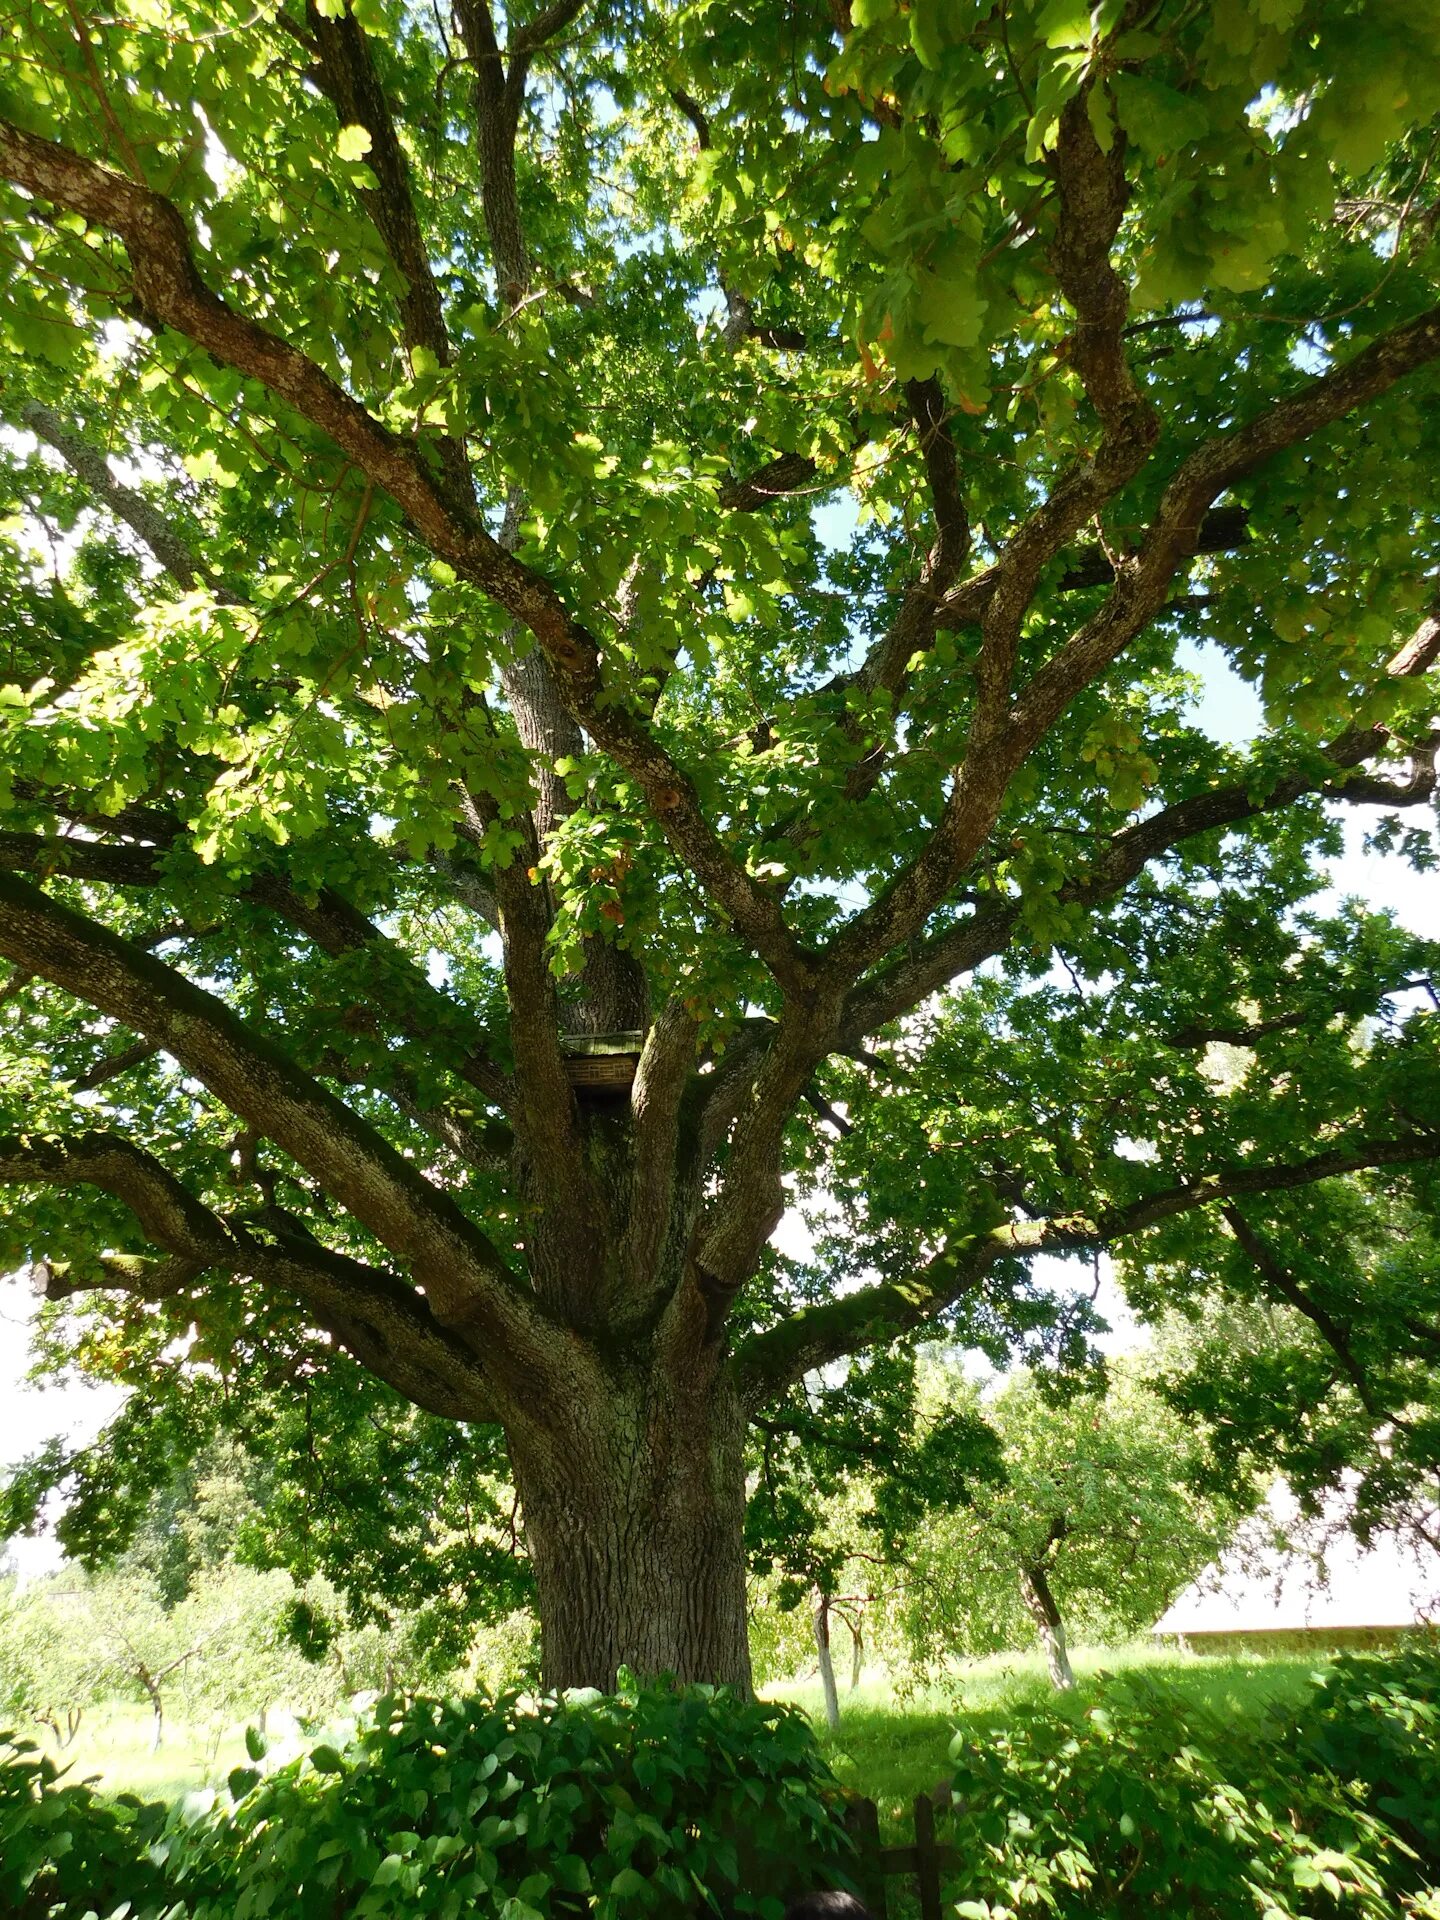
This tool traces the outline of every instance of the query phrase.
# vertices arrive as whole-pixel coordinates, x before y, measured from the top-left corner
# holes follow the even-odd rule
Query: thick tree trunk
[[[1074,1677],[1069,1659],[1064,1625],[1043,1567],[1033,1566],[1022,1570],[1020,1580],[1023,1599],[1040,1633],[1045,1650],[1050,1678],[1057,1691],[1074,1687]]]
[[[584,1686],[612,1691],[621,1666],[641,1676],[728,1684],[748,1694],[751,1684],[745,1591],[743,1417],[725,1383],[691,1391],[653,1376],[637,1385],[617,1379],[603,1403],[558,1409],[558,1443],[539,1446],[513,1435],[510,1448],[536,1584],[542,1646],[542,1679],[547,1691]]]
[[[830,1630],[830,1602],[828,1596],[820,1594],[814,1612],[814,1626],[827,1724],[831,1732],[838,1732],[840,1727],[839,1703],[834,1669]]]

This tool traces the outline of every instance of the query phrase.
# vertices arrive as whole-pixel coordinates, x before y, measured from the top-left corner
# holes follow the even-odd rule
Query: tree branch
[[[1062,885],[1056,897],[1059,903],[1095,907],[1123,890],[1150,863],[1195,836],[1279,810],[1310,794],[1344,802],[1404,807],[1428,802],[1438,786],[1433,758],[1417,757],[1405,782],[1395,782],[1355,772],[1364,759],[1384,752],[1392,742],[1387,728],[1353,729],[1324,750],[1335,773],[1298,772],[1276,778],[1268,793],[1258,799],[1251,786],[1240,783],[1190,796],[1122,830],[1099,848],[1086,874]],[[1023,924],[1020,901],[984,907],[968,919],[913,946],[910,952],[855,989],[848,999],[840,1036],[847,1047],[859,1044],[865,1036],[912,1007],[962,973],[1005,951]]]
[[[384,993],[403,1030],[420,1040],[433,1040],[437,1032],[452,1030],[465,1011],[436,988],[384,933],[333,889],[326,886],[312,903],[298,894],[281,875],[253,875],[241,895],[274,912],[331,957],[366,952],[376,960],[375,991]],[[0,831],[0,871],[90,880],[119,887],[149,887],[163,885],[169,838],[180,836],[179,825],[160,817],[165,844],[118,847],[96,840]],[[454,1065],[454,1071],[504,1112],[513,1110],[515,1093],[508,1077],[481,1044],[470,1047]],[[392,998],[397,973],[404,976],[406,990],[414,994],[425,1017],[407,1015]]]
[[[231,600],[162,513],[144,495],[116,480],[103,453],[74,433],[51,408],[31,399],[22,403],[17,412],[18,421],[56,451],[93,494],[115,517],[131,528],[169,576],[187,593],[202,584],[212,587],[221,601]]]
[[[524,51],[514,51],[508,74],[496,35],[489,0],[458,0],[456,14],[472,71],[482,188],[482,207],[495,258],[496,274],[505,307],[517,307],[530,288],[530,269],[520,221],[514,162],[514,146],[529,63]]]
[[[1254,1194],[1293,1190],[1331,1177],[1383,1166],[1405,1165],[1440,1159],[1440,1132],[1415,1131],[1387,1140],[1363,1140],[1331,1148],[1296,1162],[1266,1163],[1222,1169],[1160,1189],[1094,1219],[1078,1216],[1021,1223],[997,1230],[1009,1250],[1023,1253],[1094,1248],[1143,1230],[1197,1207]]]
[[[1249,509],[1242,506],[1232,505],[1212,509],[1204,515],[1192,549],[1194,556],[1235,550],[1248,543]],[[1099,546],[1074,549],[1073,561],[1058,583],[1059,592],[1070,592],[1111,584],[1115,578],[1116,571],[1114,559]]]
[[[360,125],[371,137],[365,160],[379,185],[357,189],[358,197],[373,222],[405,287],[399,304],[405,346],[428,348],[441,368],[450,365],[452,354],[439,293],[432,273],[428,248],[414,204],[408,167],[364,33],[347,2],[342,11],[322,10],[315,0],[306,0],[306,28],[317,58],[316,79],[334,107],[339,125]],[[445,433],[437,442],[447,479],[462,500],[475,498],[464,443]]]
[[[976,1291],[993,1262],[1005,1256],[1095,1250],[1189,1210],[1245,1195],[1288,1190],[1368,1168],[1440,1160],[1440,1133],[1415,1132],[1395,1138],[1341,1145],[1294,1163],[1271,1163],[1224,1169],[1175,1184],[1094,1218],[1084,1215],[1010,1223],[982,1233],[960,1231],[948,1238],[939,1252],[903,1280],[884,1281],[800,1311],[747,1341],[735,1356],[737,1377],[746,1407],[762,1406],[809,1371],[914,1331]]]
[[[1317,1009],[1312,1007],[1292,1011],[1241,1026],[1193,1025],[1181,1028],[1166,1036],[1166,1044],[1181,1050],[1202,1049],[1212,1044],[1248,1047],[1277,1032],[1290,1031],[1303,1026],[1313,1017]],[[1334,1011],[1328,1002],[1324,1010],[1327,1014]]]
[[[485,1371],[475,1354],[435,1320],[423,1296],[394,1276],[327,1249],[312,1239],[279,1233],[262,1240],[203,1205],[154,1156],[116,1136],[93,1132],[65,1142],[0,1140],[0,1183],[56,1187],[96,1185],[126,1205],[149,1240],[168,1251],[166,1258],[104,1253],[84,1267],[42,1258],[32,1268],[32,1282],[45,1299],[58,1300],[83,1292],[113,1289],[153,1302],[176,1296],[210,1273],[243,1276],[293,1292],[362,1365],[419,1405],[450,1418],[476,1420],[494,1417]]]
[[[653,1298],[661,1280],[665,1237],[673,1221],[682,1103],[689,1071],[694,1061],[698,1028],[682,997],[675,994],[662,1008],[647,1036],[637,1067],[631,1097],[634,1132],[634,1147],[626,1221],[617,1268],[623,1284],[634,1289],[634,1310],[639,1310],[645,1298]]]
[[[1375,1399],[1363,1370],[1356,1359],[1347,1336],[1334,1318],[1305,1292],[1268,1245],[1234,1204],[1222,1206],[1221,1213],[1237,1242],[1255,1267],[1269,1292],[1309,1320],[1338,1359],[1365,1410],[1375,1418],[1382,1418],[1384,1411]]]
[[[729,479],[721,486],[718,497],[720,506],[727,512],[753,512],[762,510],[775,500],[813,483],[819,470],[815,461],[807,456],[792,452],[780,454],[748,475]]]
[[[93,1091],[135,1067],[156,1056],[160,1050],[154,1043],[147,1040],[138,1040],[112,1054],[107,1054],[74,1080],[71,1087],[74,1093]]]
[[[1413,634],[1391,659],[1387,670],[1393,677],[1415,677],[1425,672],[1440,659],[1440,592],[1437,592],[1434,604]]]
[[[639,782],[665,837],[714,902],[783,983],[803,991],[810,970],[774,895],[750,877],[702,814],[694,787],[626,702],[614,699],[603,683],[597,641],[570,613],[553,585],[509,553],[453,490],[437,485],[418,444],[390,432],[296,347],[235,312],[206,286],[197,271],[183,220],[170,201],[65,148],[0,120],[0,173],[31,194],[74,212],[121,237],[130,256],[133,288],[145,311],[293,406],[395,500],[431,549],[536,635],[569,713]],[[472,0],[462,9],[472,23],[488,17],[488,9]]]
[[[870,696],[883,692],[892,696],[892,703],[905,686],[912,658],[933,648],[939,609],[970,554],[971,531],[960,483],[959,464],[942,387],[935,378],[907,383],[906,398],[922,454],[936,535],[916,578],[904,589],[896,616],[853,675],[838,676],[827,692],[854,685]],[[856,801],[872,791],[885,767],[888,752],[882,743],[873,748],[846,776],[845,798]],[[858,738],[863,723],[849,715],[842,723],[849,737]],[[803,839],[806,830],[803,821],[790,830],[788,838]]]
[[[521,59],[527,60],[546,47],[583,12],[587,0],[552,0],[552,4],[544,8],[528,22],[516,30],[511,40],[510,49],[512,64]]]
[[[112,933],[9,874],[0,874],[0,951],[163,1047],[223,1102],[300,1163],[397,1258],[408,1263],[441,1322],[480,1342],[503,1363],[527,1374],[547,1348],[543,1316],[523,1296],[496,1250],[448,1196],[438,1191],[358,1115],[298,1068],[270,1040],[248,1028],[223,1002]]]
[[[217,1266],[231,1272],[243,1263],[244,1243],[221,1218],[201,1202],[155,1157],[115,1135],[91,1132],[63,1144],[47,1140],[0,1139],[0,1182],[66,1187],[86,1184],[108,1192],[128,1208],[149,1240],[199,1268]]]
[[[1212,438],[1183,461],[1165,489],[1157,513],[1136,554],[1122,561],[1107,601],[1036,674],[1017,699],[1011,733],[1024,753],[1040,740],[1078,692],[1091,683],[1161,609],[1175,572],[1193,553],[1208,511],[1218,496],[1287,447],[1310,436],[1384,393],[1400,379],[1440,356],[1440,306],[1378,338],[1342,366],[1311,381],[1302,391],[1273,405],[1254,420]]]
[[[430,1310],[424,1298],[397,1277],[312,1243],[276,1234],[273,1245],[253,1257],[254,1277],[294,1294],[324,1328],[365,1368],[417,1405],[443,1417],[468,1422],[496,1421],[511,1394],[496,1389],[496,1377],[505,1371],[491,1356],[475,1354],[470,1344],[445,1327]]]
[[[1009,539],[988,574],[979,616],[980,648],[973,665],[974,709],[963,752],[942,817],[922,851],[837,935],[822,960],[828,977],[854,977],[895,945],[914,936],[982,845],[998,816],[1011,777],[1032,743],[1011,717],[1012,693],[1022,626],[1044,567],[1145,465],[1160,433],[1159,417],[1124,360],[1123,331],[1128,308],[1126,287],[1109,258],[1129,198],[1119,134],[1108,157],[1098,147],[1082,94],[1063,111],[1054,164],[1060,207],[1053,261],[1062,290],[1078,315],[1071,353],[1102,429],[1095,453],[1072,464],[1044,501]]]

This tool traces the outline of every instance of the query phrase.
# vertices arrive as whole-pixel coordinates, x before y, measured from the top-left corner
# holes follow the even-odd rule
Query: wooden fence
[[[845,1821],[857,1845],[856,1877],[866,1903],[877,1920],[889,1920],[886,1882],[897,1876],[911,1876],[917,1884],[921,1920],[942,1920],[941,1871],[962,1865],[960,1850],[935,1839],[935,1805],[929,1795],[921,1794],[913,1804],[914,1841],[913,1845],[881,1846],[876,1802],[858,1797],[847,1802]]]

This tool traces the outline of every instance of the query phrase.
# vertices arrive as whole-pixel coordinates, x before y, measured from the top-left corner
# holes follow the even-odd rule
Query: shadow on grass
[[[1142,1671],[1168,1684],[1183,1703],[1202,1707],[1240,1729],[1256,1724],[1271,1705],[1298,1698],[1327,1659],[1324,1653],[1213,1657],[1141,1646],[1083,1650],[1075,1655],[1076,1687],[1068,1697],[1055,1694],[1039,1656],[1007,1655],[965,1664],[927,1687],[900,1691],[889,1681],[871,1677],[857,1690],[841,1695],[841,1731],[827,1732],[818,1684],[778,1686],[766,1691],[801,1706],[817,1729],[826,1756],[841,1782],[876,1801],[883,1843],[908,1844],[913,1838],[914,1797],[949,1784],[949,1746],[957,1732],[980,1747],[1014,1723],[1018,1709],[1049,1701],[1078,1718],[1103,1701],[1113,1676]],[[890,1920],[908,1920],[919,1911],[912,1881],[897,1877],[888,1882]],[[948,1876],[943,1891],[946,1912],[971,1892],[960,1874]],[[937,1837],[946,1840],[946,1809],[937,1815]]]

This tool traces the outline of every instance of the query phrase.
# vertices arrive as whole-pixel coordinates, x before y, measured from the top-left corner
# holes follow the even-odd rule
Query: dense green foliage
[[[928,1354],[914,1379],[907,1366],[893,1366],[887,1390],[872,1367],[862,1399],[849,1384],[811,1387],[805,1411],[756,1435],[756,1482],[746,1514],[753,1566],[762,1577],[752,1608],[764,1676],[792,1675],[811,1661],[809,1607],[829,1599],[843,1656],[847,1626],[907,1689],[963,1658],[1034,1643],[1037,1585],[1054,1602],[1061,1631],[1093,1645],[1122,1640],[1151,1626],[1175,1595],[1220,1553],[1259,1493],[1233,1470],[1216,1476],[1201,1423],[1183,1420],[1146,1381],[1151,1370],[1143,1357],[1065,1378],[1020,1371],[983,1389],[952,1360]]]
[[[1440,1877],[1440,1658],[1433,1647],[1429,1653],[1385,1660],[1349,1658],[1338,1661],[1308,1702],[1294,1750],[1297,1763],[1324,1769],[1345,1780],[1359,1783],[1375,1813],[1394,1828]]]
[[[694,1913],[704,1902],[697,1880],[725,1912],[773,1914],[767,1895],[850,1876],[855,1865],[836,1823],[832,1780],[799,1718],[693,1692],[545,1705],[516,1715],[512,1701],[385,1701],[354,1736],[258,1779],[256,1766],[237,1768],[228,1794],[195,1796],[177,1809],[98,1799],[20,1745],[0,1758],[0,1907],[27,1920],[70,1920],[132,1900],[131,1920],[230,1920],[255,1914],[467,1915],[477,1907],[507,1915]],[[1139,1917],[1181,1911],[1202,1920],[1434,1917],[1440,1907],[1439,1652],[1433,1645],[1398,1654],[1341,1657],[1320,1673],[1210,1663],[1093,1675],[1066,1704],[1047,1700],[1041,1675],[978,1696],[961,1715],[938,1835],[961,1851],[946,1891],[964,1916]],[[942,1776],[950,1715],[890,1713],[873,1717],[855,1758],[836,1750],[836,1767],[880,1802],[889,1838],[902,1834],[912,1796]]]
[[[0,1800],[8,1842],[0,1888],[19,1915],[71,1920],[130,1901],[132,1920],[228,1920],[267,1913],[321,1920],[341,1911],[386,1920],[456,1920],[480,1910],[524,1920],[593,1913],[602,1920],[685,1915],[700,1909],[776,1920],[784,1900],[814,1876],[841,1881],[851,1858],[831,1778],[800,1715],[704,1692],[627,1692],[618,1698],[572,1698],[521,1710],[513,1696],[490,1700],[384,1699],[347,1745],[314,1747],[306,1757],[264,1776],[253,1767],[232,1773],[229,1796],[193,1796],[159,1827],[164,1811],[98,1801],[83,1788],[55,1787],[54,1768],[21,1750],[0,1761]],[[250,1751],[259,1762],[265,1745],[257,1735]]]
[[[1283,1337],[1175,1387],[1230,1431],[1324,1481],[1397,1414],[1390,1467],[1366,1482],[1376,1516],[1436,1467],[1434,1258],[1358,1252],[1357,1215],[1435,1217],[1440,1126],[1434,943],[1320,896],[1350,808],[1422,870],[1433,866],[1437,386],[1436,11],[1401,0],[784,0],[472,0],[432,10],[397,0],[147,0],[105,15],[41,0],[0,29],[0,588],[1,1177],[22,1195],[0,1218],[0,1266],[31,1263],[53,1303],[46,1353],[130,1390],[108,1441],[77,1457],[53,1448],[15,1480],[5,1520],[31,1521],[58,1485],[76,1551],[113,1550],[179,1460],[225,1428],[278,1466],[266,1551],[378,1608],[433,1596],[462,1644],[472,1612],[521,1594],[496,1488],[512,1474],[532,1533],[567,1500],[582,1441],[608,1438],[566,1520],[665,1554],[677,1592],[700,1526],[727,1543],[722,1625],[661,1635],[678,1669],[743,1680],[743,1424],[845,1423],[920,1337],[1080,1368],[1095,1322],[1084,1279],[1031,1264],[1115,1247],[1141,1310],[1284,1307]],[[613,1028],[646,1036],[631,1099],[571,1097],[568,1044]],[[1198,724],[1197,646],[1233,670],[1265,715],[1249,742]],[[766,1250],[787,1195],[831,1200],[813,1255],[786,1262]],[[611,1594],[618,1658],[660,1626]],[[678,1485],[724,1490],[723,1518],[666,1505]],[[802,1381],[851,1360],[848,1398],[810,1400]],[[663,1486],[626,1478],[637,1458],[677,1462]],[[549,1625],[579,1610],[556,1573]]]
[[[0,1732],[0,1911],[16,1920],[68,1919],[96,1911],[107,1916],[127,1897],[137,1914],[163,1908],[163,1879],[147,1851],[161,1836],[169,1812],[162,1804],[145,1805],[126,1795],[107,1801],[83,1784],[65,1780],[52,1760],[38,1752],[33,1743]]]
[[[979,1920],[1006,1920],[1030,1910],[1071,1917],[1182,1912],[1199,1920],[1233,1920],[1236,1915],[1434,1915],[1440,1911],[1440,1850],[1413,1825],[1414,1810],[1440,1796],[1440,1751],[1435,1744],[1433,1704],[1440,1666],[1434,1650],[1411,1657],[1341,1659],[1312,1694],[1253,1728],[1223,1719],[1156,1680],[1124,1675],[1079,1716],[1039,1704],[1018,1711],[1011,1726],[981,1744],[962,1734],[954,1741],[954,1838],[965,1854],[972,1891],[958,1911]]]

